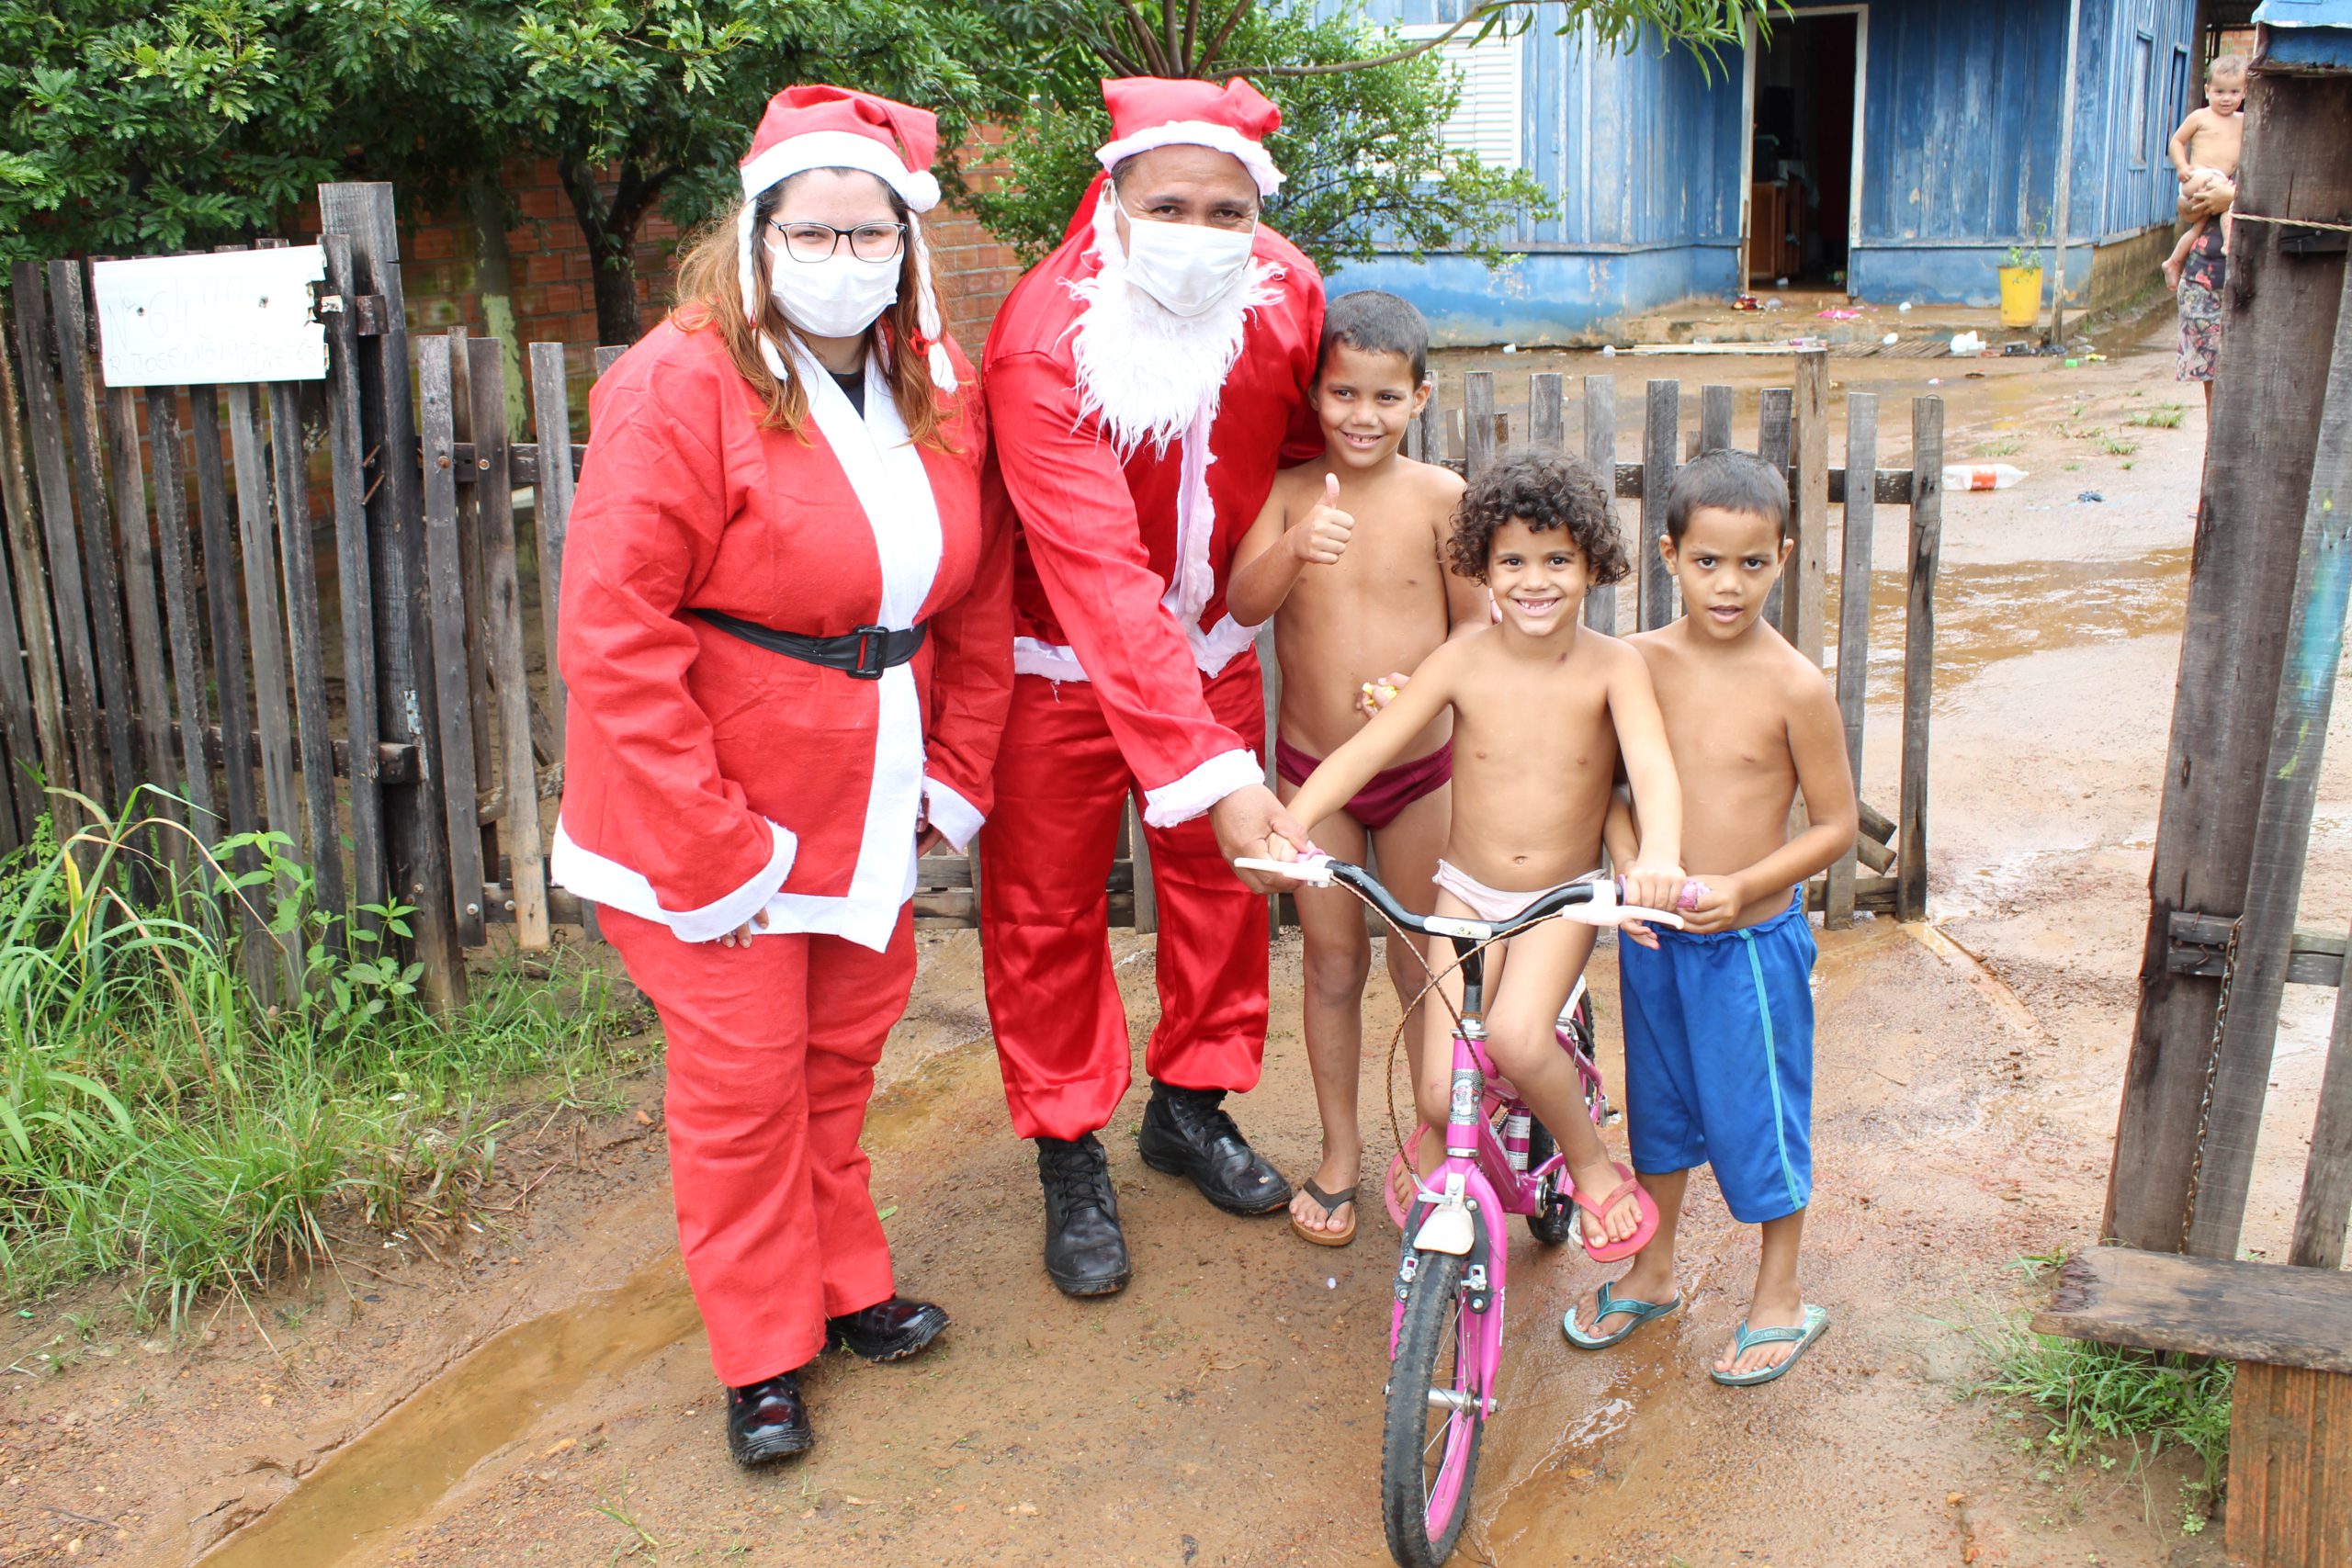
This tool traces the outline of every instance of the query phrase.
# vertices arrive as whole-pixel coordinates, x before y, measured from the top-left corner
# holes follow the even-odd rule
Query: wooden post
[[[1530,412],[1529,444],[1538,450],[1555,452],[1565,447],[1564,378],[1558,372],[1532,374],[1529,385]]]
[[[1877,400],[1873,393],[1850,393],[1847,404],[1847,472],[1839,592],[1840,611],[1836,685],[1851,773],[1858,795],[1860,788],[1868,670],[1872,548]],[[1825,925],[1834,929],[1849,928],[1853,921],[1857,852],[1850,846],[1828,872]]]
[[[1622,520],[1618,517],[1615,501],[1615,417],[1613,376],[1588,375],[1584,379],[1583,456],[1609,499],[1611,521],[1622,536]],[[1611,584],[1589,589],[1584,612],[1585,624],[1613,637],[1617,629],[1617,587]]]
[[[51,784],[75,785],[101,802],[107,792],[104,754],[97,734],[100,698],[74,522],[61,410],[50,367],[51,340],[41,267],[28,261],[12,268],[12,290],[28,437],[38,488],[55,626],[61,652],[62,710],[71,739],[74,766],[70,776],[51,780]]]
[[[286,640],[280,616],[277,552],[255,400],[257,386],[232,385],[226,388],[246,615],[254,682],[254,704],[259,735],[264,801],[270,832],[285,836],[289,858],[300,857],[300,817],[294,788],[294,743],[289,711]],[[277,936],[289,997],[301,995],[304,976],[302,933]],[[291,883],[281,874],[276,888],[279,897],[291,894]]]
[[[1464,374],[1465,476],[1475,481],[1494,460],[1497,444],[1494,405],[1494,379],[1492,372],[1474,371]]]
[[[7,547],[32,698],[40,762],[50,784],[70,783],[72,776],[56,641],[44,569],[39,519],[33,505],[26,465],[29,444],[13,345],[17,341],[12,312],[0,309],[0,503],[5,503]],[[14,770],[20,774],[32,758],[28,752],[13,758]],[[47,811],[47,800],[39,800],[39,810]]]
[[[2246,782],[2258,776],[2270,746],[2303,517],[2311,496],[2322,408],[2313,394],[2341,364],[2338,330],[2346,264],[2341,254],[2283,253],[2279,222],[2237,225],[2223,303],[2225,348],[2216,386],[2156,840],[2132,1050],[2127,1065],[2103,1233],[2129,1246],[2170,1252],[2187,1244],[2190,1179],[2212,1047],[2219,981],[2170,972],[2172,916],[2184,910],[2229,919],[2246,908],[2257,802]],[[2274,74],[2257,60],[2249,80],[2238,208],[2246,212],[2339,223],[2352,208],[2352,162],[2340,154],[2352,116],[2352,77]]]
[[[80,547],[95,641],[112,791],[99,795],[101,806],[117,809],[128,799],[139,778],[130,710],[137,700],[130,685],[120,590],[110,513],[100,457],[96,389],[89,361],[89,332],[80,262],[52,261],[48,267],[53,329],[64,412],[72,441],[74,488],[81,516]]]
[[[1794,599],[1783,598],[1782,634],[1817,667],[1824,662],[1827,539],[1827,379],[1826,349],[1798,351],[1792,422],[1793,472],[1791,492],[1792,531],[1797,547],[1786,574],[1794,580]]]
[[[466,656],[468,708],[478,786],[486,785],[497,750],[491,731],[495,703],[492,692],[485,621],[485,587],[480,502],[482,458],[478,451],[470,470],[456,468],[456,530],[463,604],[462,622]],[[454,440],[471,446],[478,442],[467,327],[459,323],[446,330],[451,355]],[[495,822],[480,822],[476,831],[487,881],[498,882],[498,839]],[[503,425],[504,411],[502,406],[485,416]]]
[[[2347,942],[2345,963],[2339,972],[2333,1025],[2289,1262],[2296,1266],[2335,1270],[2342,1268],[2347,1224],[2352,1224],[2352,942]]]
[[[538,462],[533,506],[537,558],[537,582],[550,712],[556,747],[560,754],[565,732],[566,696],[558,660],[558,627],[561,564],[574,489],[570,418],[563,346],[560,343],[532,343],[529,353]]]
[[[497,698],[504,804],[501,825],[510,867],[505,884],[513,901],[519,945],[526,950],[546,948],[550,941],[547,879],[534,755],[529,725],[529,694],[517,570],[508,443],[504,420],[503,344],[483,338],[469,344],[469,375],[478,456],[478,518],[481,528],[487,655]],[[496,411],[496,417],[481,417],[482,411]]]
[[[208,385],[189,388],[194,456],[208,611],[210,620],[222,740],[223,780],[230,834],[243,837],[262,827],[254,785],[255,760],[246,672],[247,639],[238,607],[239,568],[235,540],[228,516],[228,489],[220,454],[220,417],[215,389]],[[247,980],[266,1004],[276,998],[276,976],[263,926],[248,897],[238,897],[242,955]],[[241,847],[232,854],[232,867],[241,877],[259,868],[258,852]]]
[[[331,485],[334,515],[346,734],[349,752],[349,794],[353,850],[354,919],[361,928],[381,934],[380,922],[366,909],[382,905],[390,896],[378,743],[379,739],[371,562],[366,516],[366,456],[362,442],[362,396],[351,240],[345,233],[323,236],[328,294],[344,302],[341,310],[326,312],[329,361],[327,389]]]
[[[1634,557],[1638,585],[1637,627],[1646,631],[1666,626],[1673,619],[1674,580],[1660,553],[1659,541],[1665,537],[1668,491],[1677,465],[1679,382],[1672,379],[1651,379],[1647,384],[1643,457],[1643,490],[1640,504],[1641,527]]]
[[[438,1008],[464,1000],[467,982],[450,899],[450,851],[445,836],[435,695],[424,671],[428,639],[421,481],[416,422],[409,393],[410,360],[392,188],[383,183],[336,183],[319,186],[322,232],[350,238],[354,289],[381,297],[384,312],[380,333],[362,341],[359,362],[364,453],[373,458],[372,500],[367,509],[375,604],[379,717],[387,739],[414,746],[419,764],[413,778],[386,788],[387,851],[394,896],[415,909],[410,919],[426,999]]]
[[[286,621],[303,780],[309,856],[318,908],[337,918],[326,935],[330,953],[345,952],[348,909],[333,754],[333,738],[326,690],[319,596],[300,414],[300,385],[285,381],[270,386],[273,471]]]
[[[1926,919],[1928,884],[1928,809],[1929,732],[1934,683],[1935,621],[1933,599],[1939,561],[1940,537],[1943,404],[1940,398],[1917,398],[1913,404],[1914,468],[1909,525],[1910,556],[1906,576],[1906,605],[1902,733],[1896,852],[1898,919],[1913,920]]]
[[[209,844],[216,840],[220,829],[205,743],[207,715],[203,695],[206,681],[202,637],[197,605],[185,467],[175,391],[168,388],[147,389],[149,447],[153,453],[154,501],[164,604],[171,640],[173,682],[179,728],[181,789],[190,807],[190,828],[198,840]]]
[[[458,530],[451,343],[436,335],[418,344],[419,396],[430,659],[437,711],[443,798],[456,931],[462,944],[475,947],[486,942],[481,901],[483,886],[467,650],[467,623]]]
[[[107,390],[103,408],[107,454],[114,491],[114,515],[118,529],[132,678],[142,760],[139,779],[153,785],[156,796],[147,807],[175,820],[180,815],[169,795],[172,765],[168,664],[157,599],[153,537],[148,522],[147,489],[141,463],[136,393],[128,388]]]
[[[1444,435],[1445,424],[1437,383],[1432,374],[1430,384],[1430,392],[1415,424],[1414,455],[1419,460],[1434,464],[1442,463],[1447,457]]]
[[[1793,393],[1790,388],[1765,389],[1759,396],[1758,457],[1786,475],[1790,467]],[[1783,626],[1784,590],[1789,573],[1785,570],[1768,592],[1762,618],[1776,627]]]
[[[2192,1190],[2193,1211],[2187,1251],[2204,1257],[2235,1257],[2267,1093],[2339,660],[2344,649],[2348,599],[2352,599],[2352,266],[2345,269],[2304,511],[2267,759],[2261,771],[2245,906],[2240,920],[2234,977],[2212,1077],[2200,1174]]]
[[[1726,385],[1710,385],[1702,387],[1702,412],[1699,448],[1701,453],[1730,448],[1733,439],[1734,389]]]

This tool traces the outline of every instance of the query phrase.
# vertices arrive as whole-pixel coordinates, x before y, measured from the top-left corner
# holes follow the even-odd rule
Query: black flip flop
[[[1350,1244],[1355,1237],[1355,1215],[1351,1213],[1351,1222],[1344,1231],[1316,1230],[1302,1224],[1295,1214],[1291,1216],[1291,1226],[1296,1234],[1312,1244],[1324,1247],[1340,1247]],[[1354,1184],[1340,1192],[1326,1192],[1310,1179],[1301,1182],[1301,1190],[1324,1210],[1327,1217],[1335,1213],[1343,1205],[1355,1205],[1358,1188]]]

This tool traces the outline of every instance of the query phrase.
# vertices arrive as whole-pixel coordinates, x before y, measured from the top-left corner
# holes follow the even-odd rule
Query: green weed
[[[2102,451],[2110,456],[2127,457],[2135,455],[2139,449],[2139,442],[2120,436],[2101,435],[2098,440],[2098,445]]]
[[[2021,435],[2009,434],[1983,443],[1979,446],[1980,455],[1986,457],[2003,457],[2016,454],[2024,448],[2025,441]]]
[[[362,911],[358,923],[316,908],[311,876],[280,835],[243,835],[207,848],[164,817],[136,816],[139,799],[111,820],[84,800],[92,824],[60,843],[49,824],[0,868],[0,1287],[22,1300],[91,1273],[121,1271],[135,1320],[180,1319],[205,1292],[261,1284],[281,1269],[330,1257],[334,1226],[459,1221],[496,1158],[500,1096],[511,1104],[533,1078],[560,1099],[617,1066],[616,1014],[601,975],[574,953],[512,960],[477,976],[467,1006],[433,1015],[417,998],[418,967],[387,950],[412,912],[395,904]],[[267,943],[267,968],[299,976],[300,989],[266,1005],[252,985],[243,950],[248,940]],[[178,867],[151,858],[157,837],[179,841]],[[234,910],[242,904],[260,917],[262,931],[248,939]]]
[[[2180,426],[2185,419],[2186,405],[2178,402],[2166,402],[2145,409],[2128,417],[2126,423],[2132,425],[2150,428],[2174,429]]]

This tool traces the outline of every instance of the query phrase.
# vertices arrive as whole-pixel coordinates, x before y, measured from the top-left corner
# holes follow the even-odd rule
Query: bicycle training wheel
[[[1421,1252],[1408,1292],[1387,1389],[1382,1473],[1383,1520],[1392,1556],[1402,1568],[1437,1568],[1447,1561],[1468,1518],[1472,1486],[1486,1416],[1487,1372],[1477,1346],[1479,1322],[1466,1311],[1461,1284],[1464,1260],[1449,1253]]]

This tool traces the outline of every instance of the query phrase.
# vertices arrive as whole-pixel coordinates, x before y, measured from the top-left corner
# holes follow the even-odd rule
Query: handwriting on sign
[[[341,302],[315,298],[324,276],[323,253],[318,245],[96,263],[93,269],[94,296],[100,333],[102,377],[109,388],[322,379],[327,368],[325,333],[317,310]]]

